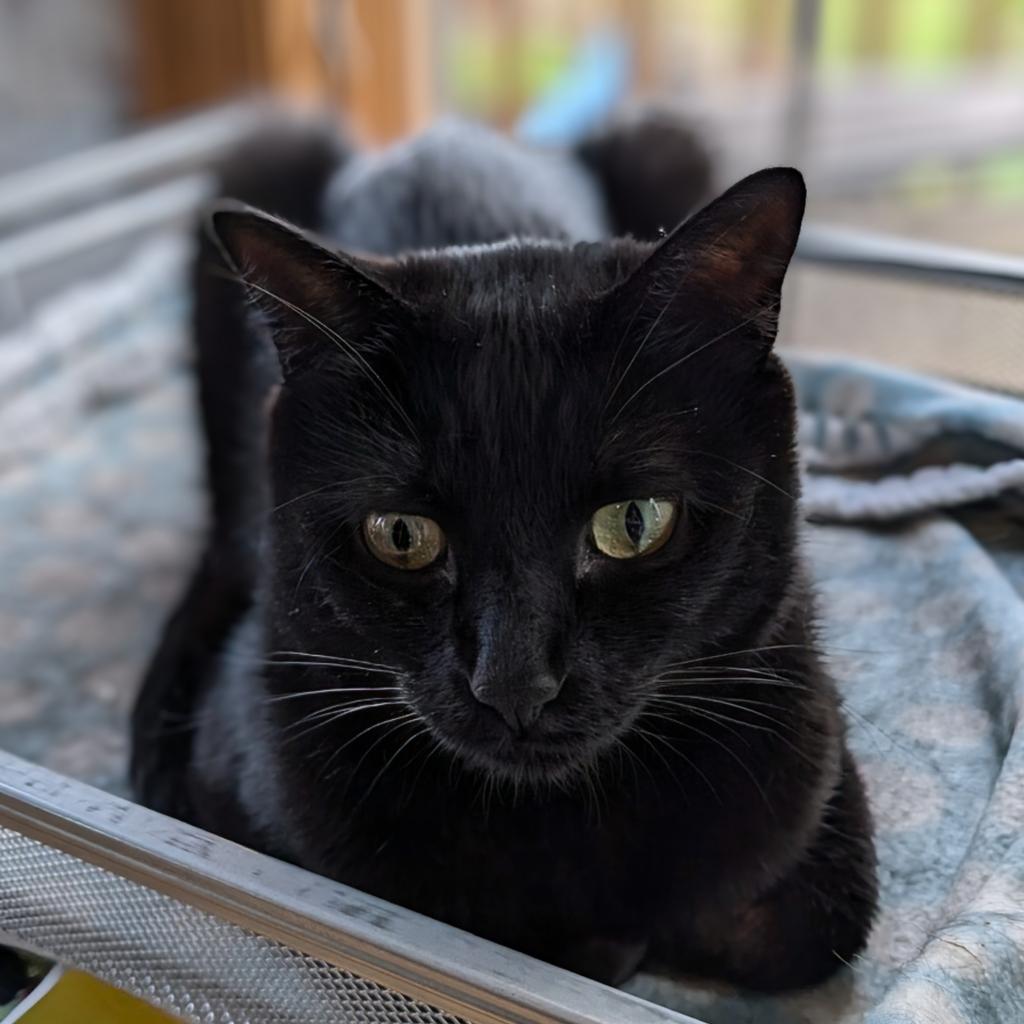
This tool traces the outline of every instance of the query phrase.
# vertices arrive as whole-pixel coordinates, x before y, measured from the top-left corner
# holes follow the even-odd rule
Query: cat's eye
[[[423,569],[433,563],[443,553],[446,543],[445,536],[439,525],[432,519],[416,515],[396,513],[372,513],[363,521],[363,531],[367,546],[376,557],[387,564],[397,568],[411,570]]]
[[[626,559],[652,553],[664,545],[671,535],[678,513],[677,503],[669,500],[650,498],[643,498],[605,505],[596,511],[591,520],[591,534],[594,545],[601,553],[616,559]]]

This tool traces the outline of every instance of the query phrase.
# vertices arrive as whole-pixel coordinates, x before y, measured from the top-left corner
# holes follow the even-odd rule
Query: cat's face
[[[795,487],[792,396],[785,372],[770,351],[781,282],[798,230],[804,191],[795,172],[766,172],[743,183],[656,247],[620,242],[574,248],[527,243],[373,263],[335,258],[269,221],[245,213],[219,214],[218,230],[250,284],[276,297],[267,307],[285,373],[271,428],[275,615],[289,642],[310,653],[339,655],[392,665],[403,700],[437,740],[469,763],[506,778],[556,780],[588,764],[634,728],[670,668],[728,649],[731,638],[749,634],[765,608],[782,599],[791,577]],[[350,685],[367,686],[375,677],[348,673]]]

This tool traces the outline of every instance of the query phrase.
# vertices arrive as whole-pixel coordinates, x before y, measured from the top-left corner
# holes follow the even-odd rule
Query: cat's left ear
[[[384,320],[397,303],[380,281],[369,261],[333,252],[284,222],[238,203],[220,203],[210,213],[209,233],[231,271],[241,279],[253,303],[265,315],[286,379],[319,362],[325,355],[348,357],[357,361],[372,348],[373,326]]]
[[[739,323],[747,322],[769,347],[775,338],[782,283],[798,239],[806,201],[806,189],[802,175],[793,168],[772,168],[749,175],[686,221],[661,241],[630,281],[631,287],[641,289],[641,300],[655,317],[678,299],[681,316],[707,302]]]

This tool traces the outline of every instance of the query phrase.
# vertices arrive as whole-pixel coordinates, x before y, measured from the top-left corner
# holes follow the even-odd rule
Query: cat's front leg
[[[845,752],[840,781],[826,809],[817,834],[794,868],[764,894],[735,911],[704,919],[701,924],[687,923],[678,933],[652,949],[651,967],[670,973],[678,972],[722,980],[755,991],[772,992],[808,987],[825,980],[863,950],[875,912],[877,889],[871,823],[861,780],[850,756]]]

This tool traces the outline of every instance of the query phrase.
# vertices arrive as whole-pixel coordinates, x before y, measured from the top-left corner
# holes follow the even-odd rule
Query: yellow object
[[[111,1024],[170,1024],[180,1019],[168,1015],[142,1001],[81,972],[67,970],[62,972],[53,986],[24,1015],[13,1018],[20,1024]]]

